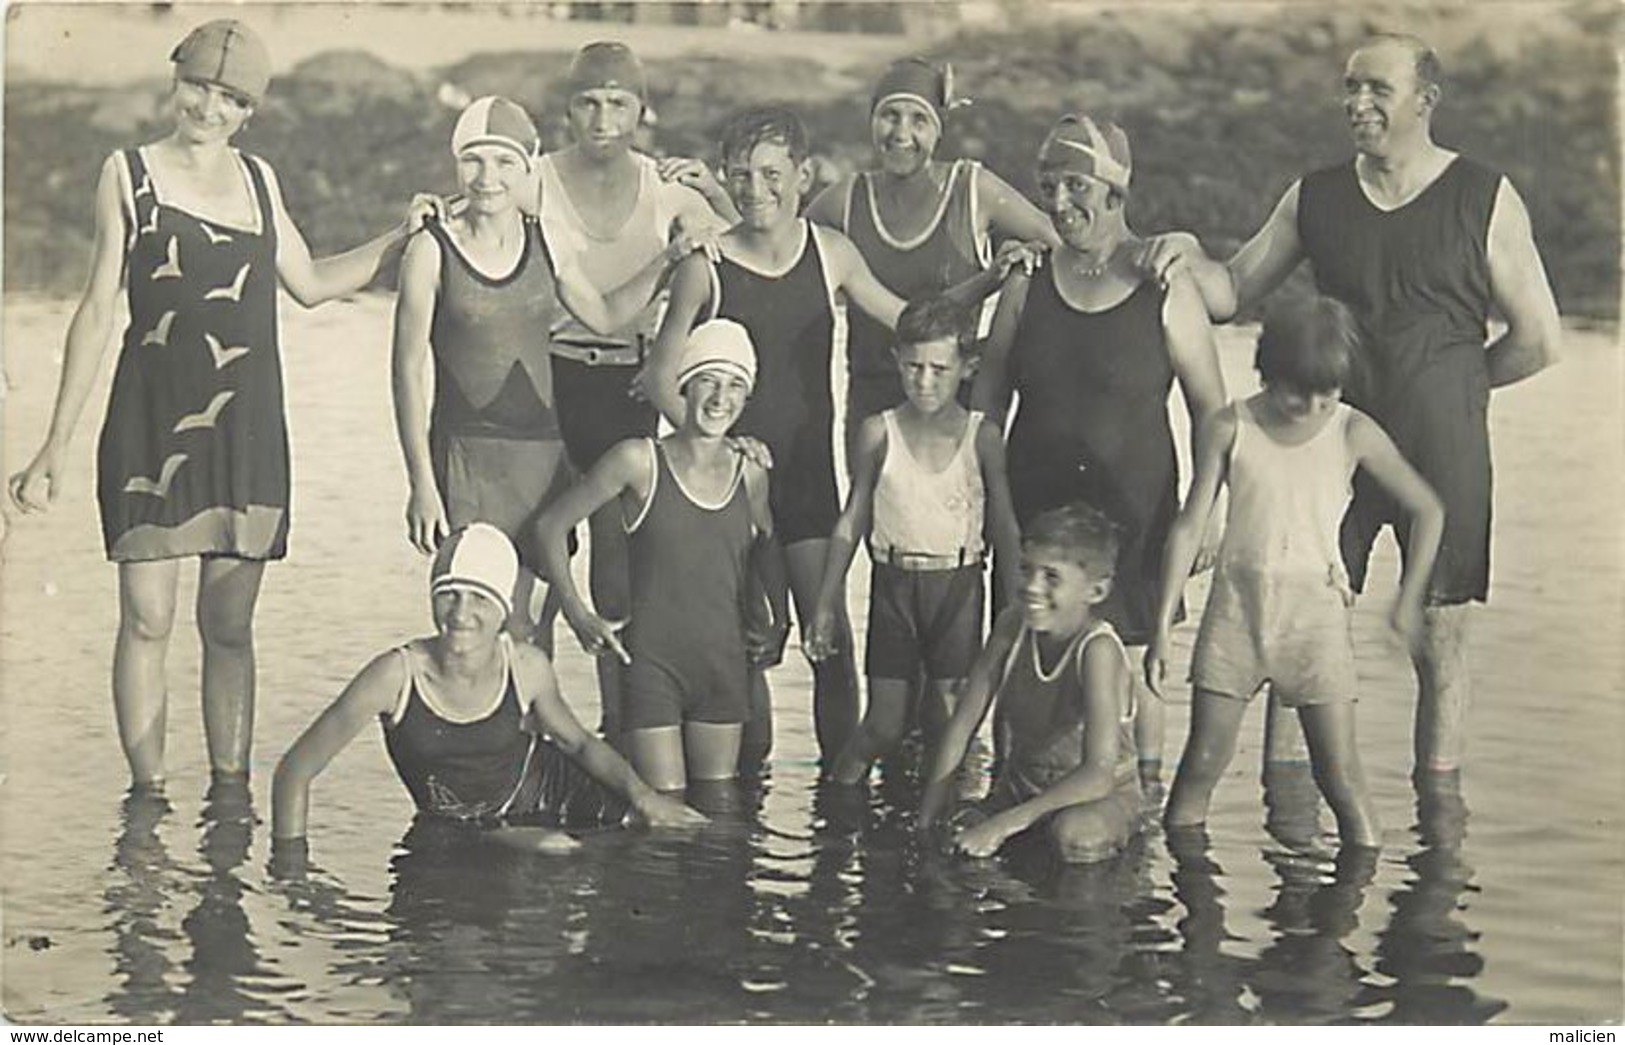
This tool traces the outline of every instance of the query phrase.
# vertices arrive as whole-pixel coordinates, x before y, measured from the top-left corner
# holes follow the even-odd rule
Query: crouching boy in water
[[[304,863],[309,792],[312,782],[373,718],[381,720],[389,756],[420,813],[478,824],[484,839],[527,851],[560,852],[578,844],[560,828],[617,825],[631,812],[655,828],[703,823],[705,816],[648,786],[612,748],[584,730],[561,698],[549,659],[537,647],[512,641],[504,628],[512,611],[511,594],[519,577],[517,555],[509,539],[494,526],[477,522],[451,535],[441,546],[431,566],[430,591],[436,634],[411,641],[375,657],[298,739],[279,763],[273,783],[273,852],[281,868],[295,870]]]
[[[1344,845],[1379,846],[1381,831],[1367,793],[1356,747],[1356,675],[1350,616],[1353,597],[1337,542],[1357,469],[1363,468],[1411,519],[1401,589],[1389,622],[1413,647],[1419,638],[1424,596],[1445,525],[1441,501],[1371,417],[1339,401],[1359,345],[1356,323],[1345,305],[1325,297],[1279,303],[1265,316],[1255,359],[1264,390],[1211,414],[1197,434],[1192,488],[1168,535],[1155,632],[1145,654],[1146,681],[1160,693],[1174,612],[1221,483],[1231,491],[1224,535],[1192,659],[1193,704],[1190,731],[1164,814],[1169,829],[1204,823],[1213,790],[1228,765],[1247,704],[1266,682],[1283,707],[1298,709],[1316,782],[1334,813]]]
[[[994,724],[1003,756],[988,800],[954,819],[952,847],[974,857],[992,856],[1011,838],[1041,827],[1064,862],[1097,862],[1116,854],[1141,827],[1142,807],[1134,732],[1136,712],[1132,668],[1121,641],[1099,610],[1110,592],[1119,542],[1110,520],[1086,504],[1073,504],[1042,513],[1031,524],[1022,537],[1020,601],[1004,610],[975,663],[940,744],[935,749],[919,815],[920,828],[931,829],[949,813],[956,771],[971,739],[996,697]]]
[[[909,304],[898,319],[895,360],[906,396],[904,404],[863,419],[857,437],[850,497],[830,539],[823,580],[808,640],[808,655],[819,661],[837,651],[837,606],[858,540],[868,540],[872,567],[867,647],[868,704],[861,724],[828,773],[835,782],[851,786],[864,780],[872,762],[897,744],[909,723],[910,699],[923,668],[926,685],[919,717],[928,747],[939,738],[952,712],[954,696],[981,645],[985,531],[992,537],[1000,570],[1014,574],[1019,550],[1019,534],[1006,480],[1004,444],[1000,430],[979,412],[966,410],[955,397],[967,369],[968,309],[940,296]],[[1014,600],[1015,586],[1006,578],[1005,591]]]
[[[752,717],[751,658],[777,639],[748,633],[747,619],[761,587],[774,594],[773,616],[782,629],[789,609],[782,554],[774,543],[766,470],[746,459],[727,437],[745,406],[757,377],[756,354],[744,326],[721,318],[698,325],[687,337],[675,380],[685,407],[678,431],[662,439],[633,438],[614,444],[580,482],[544,513],[538,522],[544,558],[567,618],[586,650],[597,657],[612,653],[629,666],[622,712],[623,745],[642,778],[661,791],[681,791],[687,786],[736,778],[744,723]],[[582,520],[617,500],[628,536],[631,616],[623,643],[619,625],[605,620],[582,599],[567,566],[566,534]]]

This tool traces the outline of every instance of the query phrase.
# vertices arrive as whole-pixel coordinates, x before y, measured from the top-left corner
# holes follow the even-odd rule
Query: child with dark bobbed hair
[[[1288,299],[1269,310],[1259,338],[1256,361],[1264,389],[1213,414],[1198,432],[1193,485],[1167,540],[1155,632],[1145,655],[1146,681],[1160,692],[1175,610],[1221,484],[1230,488],[1224,535],[1193,655],[1191,729],[1164,815],[1170,829],[1205,822],[1212,791],[1230,761],[1247,703],[1267,683],[1281,706],[1299,711],[1317,784],[1335,813],[1344,845],[1378,846],[1381,832],[1369,800],[1355,744],[1356,675],[1350,616],[1353,597],[1339,548],[1339,533],[1357,470],[1363,468],[1411,519],[1401,589],[1389,622],[1410,644],[1418,639],[1427,584],[1444,528],[1442,502],[1372,418],[1341,402],[1341,392],[1359,355],[1360,331],[1346,307],[1327,297]]]

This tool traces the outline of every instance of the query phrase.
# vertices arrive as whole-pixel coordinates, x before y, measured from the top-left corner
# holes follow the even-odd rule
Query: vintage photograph
[[[0,577],[0,1022],[26,1026],[562,1025],[1617,1026],[1625,1016],[1625,490],[1625,368],[1621,348],[1620,7],[1610,0],[1337,4],[1302,0],[63,3],[11,0],[4,18]]]

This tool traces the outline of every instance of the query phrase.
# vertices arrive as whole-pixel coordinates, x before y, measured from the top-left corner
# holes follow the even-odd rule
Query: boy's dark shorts
[[[984,568],[982,562],[948,569],[910,570],[877,561],[872,568],[865,672],[869,678],[912,680],[920,677],[922,666],[927,680],[952,680],[967,677],[981,644],[984,594]]]

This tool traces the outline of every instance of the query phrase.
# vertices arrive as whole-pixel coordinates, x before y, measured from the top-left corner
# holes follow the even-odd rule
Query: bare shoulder
[[[1351,449],[1364,452],[1391,444],[1391,438],[1381,424],[1359,408],[1349,405],[1345,426],[1345,438]]]
[[[393,710],[408,677],[407,660],[412,654],[412,643],[382,651],[373,657],[357,674],[346,689],[346,698],[369,712],[385,714]]]
[[[877,457],[885,452],[888,441],[888,428],[884,411],[867,416],[861,423],[858,434],[857,449],[859,455],[865,457]]]
[[[514,640],[511,644],[511,665],[521,698],[527,704],[543,693],[550,692],[554,685],[555,676],[552,661],[544,651],[530,643]]]
[[[975,446],[979,454],[984,456],[990,453],[1002,453],[1005,447],[1004,435],[1000,427],[990,418],[984,415],[979,419],[975,435]]]

